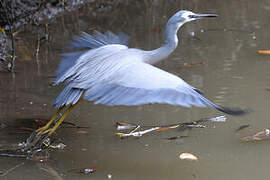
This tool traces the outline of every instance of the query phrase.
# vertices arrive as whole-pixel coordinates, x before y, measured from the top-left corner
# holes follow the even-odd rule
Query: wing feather
[[[71,42],[69,44],[68,48],[75,48],[79,49],[84,48],[90,48],[92,49],[107,45],[112,44],[128,45],[129,40],[129,36],[123,33],[114,34],[113,32],[109,31],[108,31],[104,34],[101,33],[97,31],[95,31],[94,30],[93,35],[88,34],[88,33],[83,32],[82,31],[80,36],[74,36],[74,40]]]
[[[151,65],[143,63],[134,63],[134,64],[121,68],[117,71],[112,74],[108,79],[104,79],[100,81],[93,86],[93,84],[86,88],[84,99],[93,101],[97,104],[116,105],[138,105],[150,103],[165,103],[173,105],[178,105],[187,107],[194,106],[204,107],[205,106],[216,106],[200,94],[191,86],[186,83],[180,78],[172,74],[157,68]],[[78,84],[73,84],[75,88],[81,87],[81,82],[78,82]],[[87,84],[84,81],[83,84]]]

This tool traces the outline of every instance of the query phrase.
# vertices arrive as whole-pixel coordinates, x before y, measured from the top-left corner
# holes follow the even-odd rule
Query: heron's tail
[[[244,110],[237,108],[231,108],[219,106],[217,106],[216,109],[227,114],[239,116],[237,115],[243,115],[249,112],[248,110]]]
[[[215,104],[204,97],[202,95],[201,98],[204,102],[210,106],[211,106],[220,111],[227,114],[231,115],[240,116],[238,115],[243,115],[249,112],[248,110],[243,110],[239,108],[232,108],[220,106],[216,104]]]
[[[74,88],[69,85],[67,85],[54,101],[53,106],[57,108],[64,106],[70,105],[74,105],[77,101],[78,102],[82,95],[84,91],[84,89]]]

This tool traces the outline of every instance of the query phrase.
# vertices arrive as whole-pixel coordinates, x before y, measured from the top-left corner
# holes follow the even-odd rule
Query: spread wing
[[[135,63],[128,66],[124,66],[112,74],[108,79],[104,79],[93,84],[89,87],[86,86],[87,82],[77,82],[77,84],[72,83],[74,88],[85,87],[86,91],[84,97],[85,100],[95,101],[96,104],[117,105],[138,105],[150,103],[165,103],[175,105],[179,105],[189,107],[193,105],[202,107],[205,106],[212,106],[216,107],[216,105],[212,103],[205,98],[200,94],[191,86],[186,83],[181,79],[179,77],[148,64],[144,63]]]
[[[229,114],[240,115],[246,112],[240,110],[234,110],[222,107],[215,104],[203,97],[201,93],[186,83],[179,77],[148,64],[135,60],[137,58],[143,58],[141,53],[136,56],[125,56],[129,58],[123,58],[126,54],[123,53],[128,47],[122,44],[125,44],[122,38],[113,38],[113,35],[103,35],[98,33],[95,37],[85,34],[72,45],[77,48],[94,48],[94,49],[82,52],[65,54],[59,67],[55,83],[67,82],[67,85],[54,102],[54,106],[59,107],[75,103],[82,97],[87,100],[93,101],[97,104],[116,105],[138,105],[150,103],[163,103],[188,107],[193,106],[197,106],[201,107],[210,106]],[[114,44],[115,43],[122,43],[120,44]]]

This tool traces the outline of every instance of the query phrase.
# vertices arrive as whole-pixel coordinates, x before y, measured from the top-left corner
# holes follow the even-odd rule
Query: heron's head
[[[169,23],[171,23],[181,25],[187,22],[188,22],[199,19],[206,18],[210,18],[217,17],[217,15],[215,14],[197,14],[190,11],[185,10],[181,10],[176,13],[169,19]]]

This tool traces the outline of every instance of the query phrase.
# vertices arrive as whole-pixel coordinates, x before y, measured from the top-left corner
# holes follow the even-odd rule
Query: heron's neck
[[[166,28],[164,34],[164,43],[160,48],[150,51],[148,51],[149,57],[148,59],[147,57],[146,63],[153,64],[154,64],[168,57],[176,48],[178,44],[178,39],[177,35],[178,29],[184,24],[170,24],[169,22],[166,26]]]

